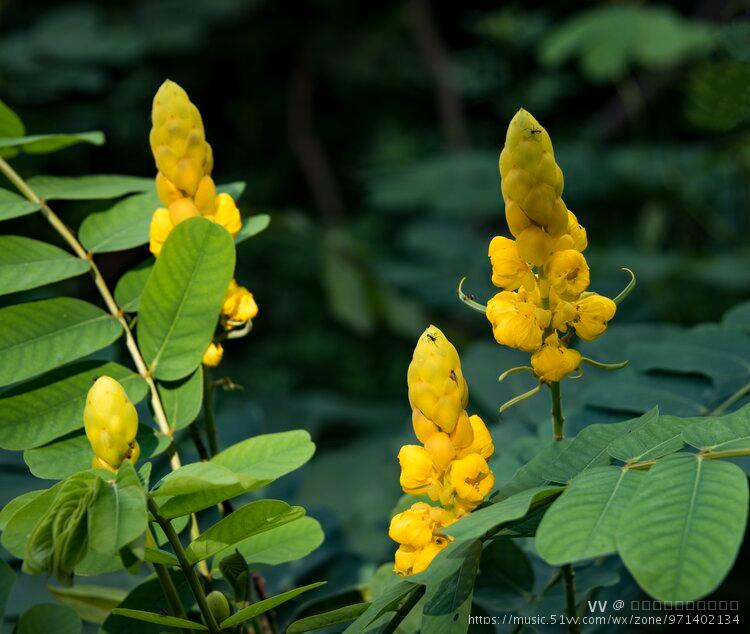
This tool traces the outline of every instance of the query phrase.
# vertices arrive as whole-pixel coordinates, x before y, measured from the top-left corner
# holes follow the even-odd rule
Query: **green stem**
[[[410,593],[406,600],[402,603],[389,623],[381,632],[381,634],[393,634],[401,623],[422,597],[425,594],[426,588],[425,586],[418,586],[415,590]]]
[[[575,594],[576,594],[575,585],[575,572],[571,564],[564,564],[561,568],[564,582],[566,598],[566,611],[569,619],[568,630],[571,634],[578,634],[581,628],[577,622],[577,610]]]
[[[559,382],[550,382],[549,384],[552,396],[552,408],[553,434],[555,441],[559,441],[563,439],[563,434],[564,418],[562,410],[561,395],[561,388]]]
[[[740,388],[723,402],[711,411],[707,416],[715,416],[722,413],[731,406],[740,400],[750,392],[750,382]]]
[[[209,445],[209,450],[212,457],[219,453],[218,435],[215,416],[213,408],[213,388],[208,369],[204,367],[203,378],[203,395],[204,423]]]
[[[211,634],[218,634],[220,629],[208,605],[204,590],[193,566],[188,559],[180,540],[170,521],[160,516],[158,506],[152,498],[148,498],[148,510],[162,529],[171,545],[190,587],[203,618],[205,624]]]
[[[187,619],[187,613],[180,598],[168,569],[164,564],[154,563],[152,564],[167,601],[174,616],[181,618]],[[158,546],[151,532],[150,528],[147,528],[146,535],[146,545],[150,547],[157,548]]]

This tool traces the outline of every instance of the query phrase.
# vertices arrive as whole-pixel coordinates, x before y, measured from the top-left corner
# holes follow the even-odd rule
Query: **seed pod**
[[[221,591],[216,590],[212,591],[205,597],[209,608],[217,623],[219,624],[228,618],[231,614],[229,603],[225,595]]]

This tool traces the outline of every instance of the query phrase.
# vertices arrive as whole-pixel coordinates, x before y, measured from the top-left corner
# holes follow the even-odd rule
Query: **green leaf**
[[[30,502],[45,491],[43,490],[33,490],[22,494],[14,498],[4,506],[0,512],[0,531],[3,531],[11,517],[16,511]]]
[[[687,425],[682,431],[682,440],[691,446],[702,450],[725,451],[750,450],[750,405],[746,405],[739,410],[725,416],[688,419],[686,421]]]
[[[21,615],[15,629],[15,634],[39,634],[50,631],[50,624],[54,624],[54,634],[79,634],[82,629],[82,622],[75,610],[68,606],[56,604],[39,604],[32,607]]]
[[[508,483],[500,489],[497,496],[498,500],[504,500],[520,492],[549,484],[550,482],[545,475],[545,471],[554,464],[558,457],[573,440],[569,438],[565,438],[560,441],[551,441],[528,462],[520,467]]]
[[[422,623],[422,630],[431,634],[454,633],[458,634],[466,632],[472,602],[473,590],[482,552],[481,542],[475,541],[468,544],[462,556],[460,564],[452,574],[436,583],[428,583],[424,599]]]
[[[265,230],[270,225],[270,216],[266,214],[259,214],[246,218],[241,229],[235,237],[235,244],[239,244]]]
[[[288,634],[300,634],[352,621],[365,612],[369,607],[371,603],[366,602],[346,606],[319,614],[297,620],[290,624],[285,632]]]
[[[83,432],[56,440],[49,444],[24,451],[23,458],[33,475],[39,478],[48,479],[63,479],[80,471],[90,469],[93,455],[89,441]],[[170,439],[166,436],[145,425],[139,425],[136,438],[141,448],[141,460],[147,459],[161,453],[166,450],[170,443]]]
[[[551,497],[556,495],[563,489],[559,487],[548,487],[535,488],[520,492],[506,499],[476,511],[464,517],[444,530],[445,533],[454,537],[459,541],[473,540],[494,532],[502,525],[524,517],[534,505],[542,504]]]
[[[125,608],[116,608],[112,610],[112,614],[126,617],[132,619],[167,627],[193,630],[206,631],[209,629],[203,624],[172,616],[165,615],[144,611]]]
[[[139,403],[148,392],[148,386],[142,378],[131,370],[114,362],[86,361],[69,365],[47,374],[33,381],[4,392],[0,401],[0,447],[12,450],[22,450],[40,446],[83,427],[83,414],[87,393],[96,378],[106,375],[120,381],[132,403]]]
[[[41,198],[45,200],[59,199],[66,200],[91,200],[117,198],[126,194],[151,191],[154,186],[154,179],[119,175],[98,175],[75,177],[61,177],[41,175],[30,178],[27,182],[28,186]]]
[[[538,528],[535,543],[540,556],[549,564],[558,565],[611,554],[616,550],[615,535],[620,520],[627,512],[628,507],[646,476],[646,472],[603,465],[584,472],[575,477],[570,485],[546,512]]]
[[[193,373],[178,381],[158,381],[157,386],[169,424],[174,429],[182,429],[194,421],[200,412],[203,396],[203,369],[200,365]]]
[[[418,586],[398,578],[384,588],[372,601],[367,609],[349,626],[344,630],[344,634],[358,634],[367,630],[367,627],[383,615],[396,609],[408,595],[417,590]]]
[[[148,520],[145,495],[134,467],[128,460],[120,465],[114,480],[108,478],[100,488],[89,510],[89,548],[104,555],[115,553],[144,534],[147,528]]]
[[[41,205],[37,203],[32,203],[16,193],[0,188],[0,220],[4,220],[22,216],[32,213],[40,209]]]
[[[71,587],[47,586],[50,593],[61,603],[73,608],[80,618],[88,622],[99,624],[104,622],[113,608],[117,606],[125,599],[127,592],[119,588],[94,585],[78,585]]]
[[[555,482],[563,483],[567,482],[576,475],[594,467],[610,464],[611,460],[608,450],[609,445],[616,439],[658,418],[658,410],[654,408],[640,417],[618,423],[602,424],[593,424],[586,427],[567,444],[552,463],[548,464],[543,468],[542,472],[545,479]]]
[[[19,137],[25,135],[25,127],[19,116],[0,99],[0,137]]]
[[[531,598],[534,586],[534,572],[528,558],[512,539],[494,539],[482,550],[481,573],[477,578],[474,590],[474,602],[490,614],[516,610],[518,606],[526,603]]]
[[[320,546],[324,540],[324,533],[318,521],[311,517],[305,516],[276,528],[272,531],[256,534],[239,542],[231,549],[239,552],[248,564],[259,564],[276,565],[300,559],[308,555]],[[225,551],[218,553],[213,562],[215,562],[229,556],[230,548]]]
[[[664,457],[652,468],[619,526],[616,538],[618,549],[625,565],[643,589],[657,599],[667,601],[691,601],[711,593],[721,582],[732,566],[743,537],[747,515],[748,494],[747,477],[737,465],[723,461],[703,459],[695,455],[682,454]]]
[[[212,338],[222,303],[234,269],[235,251],[231,236],[224,228],[206,219],[197,217],[188,219],[175,227],[165,243],[144,290],[139,309],[138,340],[143,355],[156,379],[177,380],[189,374],[199,366],[203,355]]]
[[[0,387],[27,379],[94,352],[106,346],[119,337],[122,331],[121,324],[113,317],[95,306],[74,298],[54,298],[10,306],[0,310]]]
[[[100,131],[67,134],[46,134],[17,137],[0,137],[0,153],[4,156],[13,156],[21,151],[31,154],[45,154],[57,151],[79,143],[88,143],[93,145],[100,146],[104,144],[104,135]]]
[[[279,478],[304,465],[314,455],[315,447],[308,432],[303,430],[288,431],[256,436],[240,442],[224,450],[212,458],[211,463],[225,467],[236,473],[262,480],[273,480]]]
[[[682,419],[672,416],[659,416],[630,433],[615,440],[608,448],[608,453],[613,457],[624,462],[635,461],[647,461],[656,459],[678,451],[685,445],[680,434],[687,424],[686,419]]]
[[[258,488],[267,484],[268,480],[261,481],[240,479],[237,474],[221,466],[207,462],[188,464],[170,473],[161,480],[151,494],[155,498],[169,498],[163,501],[159,500],[160,513],[163,517],[171,519],[207,508],[224,500],[233,498],[253,488]]]
[[[291,506],[284,502],[276,500],[256,500],[236,510],[206,530],[189,545],[185,552],[192,563],[206,559],[219,552],[234,545],[248,537],[274,529],[290,522],[303,516],[306,511],[301,507]]]
[[[13,570],[4,559],[0,559],[0,622],[5,614],[6,606],[16,579],[16,576]]]
[[[228,629],[266,612],[281,604],[294,598],[305,592],[320,587],[327,582],[318,582],[303,586],[264,600],[259,601],[239,611],[219,624],[221,629]]]
[[[149,242],[149,227],[153,213],[160,205],[157,194],[153,191],[127,197],[117,202],[108,209],[104,211],[93,213],[86,217],[80,227],[78,234],[81,242],[87,250],[93,253],[103,253],[129,249],[145,244]]]
[[[157,563],[167,565],[179,566],[179,562],[175,556],[168,552],[163,550],[149,547],[146,547],[144,551],[144,560],[151,563]]]
[[[2,544],[8,552],[21,560],[24,556],[24,549],[29,536],[37,523],[53,503],[62,484],[58,483],[48,489],[38,492],[34,495],[29,494],[22,504],[14,505],[14,512],[6,519],[2,534]]]
[[[154,262],[154,258],[150,257],[123,275],[118,282],[115,288],[115,298],[116,302],[124,312],[137,312],[142,294],[149,276],[153,268]]]
[[[247,600],[249,587],[249,568],[242,555],[236,551],[222,558],[218,565],[219,571],[234,592],[235,602],[239,603]],[[220,558],[216,557],[214,563]]]
[[[229,183],[217,185],[216,189],[217,193],[228,193],[236,202],[242,195],[246,188],[246,183],[243,181],[233,181]]]
[[[34,288],[79,275],[89,270],[89,262],[77,257],[58,247],[28,238],[17,236],[0,236],[0,295]]]

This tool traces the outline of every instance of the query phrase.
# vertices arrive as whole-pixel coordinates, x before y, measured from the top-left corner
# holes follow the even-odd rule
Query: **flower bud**
[[[217,623],[220,624],[231,615],[231,610],[226,596],[220,591],[214,590],[206,595],[206,601],[210,611]]]
[[[208,367],[214,367],[218,366],[222,359],[223,355],[223,346],[219,343],[211,342],[202,357],[202,363]]]
[[[96,457],[115,469],[126,459],[131,459],[136,453],[137,444],[135,438],[138,427],[138,418],[136,410],[119,382],[109,376],[101,376],[94,384],[88,393],[84,410],[84,423],[86,434]]]
[[[531,356],[531,363],[535,373],[542,381],[551,382],[558,382],[568,374],[576,370],[580,366],[581,356],[578,351],[568,348],[561,343],[556,332],[547,337],[543,346]]]

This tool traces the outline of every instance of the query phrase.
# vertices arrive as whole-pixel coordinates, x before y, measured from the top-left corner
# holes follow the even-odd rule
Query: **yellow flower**
[[[223,346],[219,343],[211,342],[202,357],[202,363],[208,367],[214,367],[218,366],[222,359],[223,355]]]
[[[541,308],[538,304],[537,293],[530,294],[522,288],[515,292],[505,291],[496,294],[487,304],[486,315],[492,326],[495,338],[500,344],[525,351],[532,352],[541,346],[543,331],[549,325],[551,317],[550,311]]]
[[[412,408],[420,411],[425,417],[447,433],[451,433],[468,401],[468,387],[463,376],[457,351],[440,330],[434,326],[429,326],[418,341],[407,375],[409,400]]]
[[[555,332],[546,338],[543,348],[532,355],[531,363],[535,373],[542,381],[551,382],[557,382],[578,368],[582,357],[578,351],[568,348],[561,343]]]
[[[501,236],[496,236],[490,242],[488,253],[492,267],[492,281],[494,285],[507,290],[515,290],[522,285],[529,289],[533,289],[535,282],[535,278],[526,262],[521,258],[515,241]]]
[[[450,539],[438,532],[456,521],[455,516],[446,510],[423,503],[416,503],[410,508],[392,518],[389,531],[389,536],[400,545],[395,555],[395,571],[401,575],[415,574],[427,568],[436,555],[449,543]]]
[[[564,333],[566,332],[569,324],[576,318],[577,314],[575,307],[572,303],[566,301],[560,300],[554,292],[550,295],[550,305],[552,313],[552,325],[554,329]]]
[[[428,492],[435,484],[438,475],[430,453],[420,445],[405,445],[399,450],[398,459],[401,467],[400,484],[405,493],[419,495]]]
[[[234,238],[239,232],[242,226],[240,213],[232,197],[226,193],[221,193],[216,198],[216,212],[205,216],[227,229]]]
[[[171,221],[169,211],[165,208],[158,208],[154,213],[151,220],[149,232],[149,247],[152,254],[158,257],[163,245],[174,226]]]
[[[609,322],[614,316],[617,308],[615,302],[606,297],[593,293],[582,298],[574,304],[576,316],[572,321],[572,325],[579,337],[584,340],[591,341],[595,339],[605,331]]]
[[[494,476],[485,459],[477,453],[473,453],[453,462],[450,467],[449,476],[450,486],[455,493],[458,503],[465,506],[476,506],[487,496],[494,486]]]
[[[115,469],[126,459],[137,459],[139,451],[135,438],[138,430],[138,415],[121,384],[111,377],[101,376],[88,391],[83,417],[86,435],[95,454],[94,464],[98,463],[97,458]]]
[[[526,227],[519,215],[519,210],[527,217],[529,222],[546,229],[552,237],[558,237],[564,233],[567,226],[566,208],[560,197],[563,189],[563,175],[555,160],[554,153],[549,135],[531,114],[521,108],[509,123],[505,144],[500,156],[499,167],[502,180],[502,191],[511,230],[514,236]]]
[[[586,229],[579,223],[574,213],[568,210],[568,223],[566,233],[558,239],[555,246],[555,250],[559,251],[567,249],[574,249],[580,252],[584,252],[588,245]]]
[[[555,253],[544,268],[552,290],[556,292],[560,299],[568,301],[576,300],[588,288],[590,281],[589,268],[583,255],[574,249],[567,249]]]
[[[525,261],[535,266],[540,267],[546,263],[554,251],[555,241],[545,230],[535,225],[531,225],[519,234],[516,241],[518,252],[521,258]]]
[[[456,453],[455,449],[448,434],[441,431],[430,436],[425,443],[424,447],[430,455],[434,464],[439,471],[444,471],[455,457]]]
[[[199,214],[197,207],[191,198],[183,197],[173,201],[168,208],[171,224],[175,226],[184,220],[189,218],[198,216]]]
[[[238,285],[234,279],[230,283],[222,307],[222,324],[226,329],[230,329],[235,326],[246,322],[256,317],[258,313],[258,307],[252,294],[244,287]]]
[[[494,443],[490,433],[483,421],[478,415],[472,415],[469,419],[473,434],[473,442],[467,447],[458,453],[459,457],[463,458],[470,454],[478,454],[487,461],[494,453]]]

